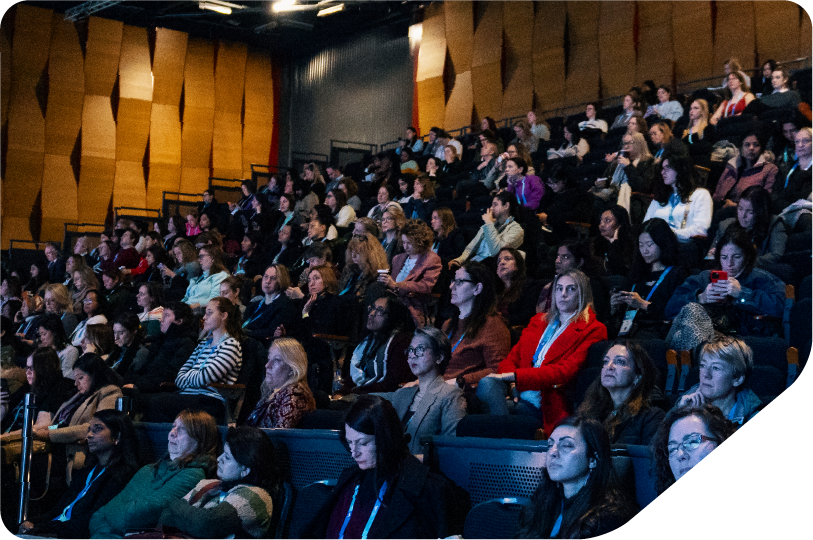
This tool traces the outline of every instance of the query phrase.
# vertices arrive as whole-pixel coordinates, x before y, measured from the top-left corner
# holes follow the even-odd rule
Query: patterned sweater
[[[242,362],[241,344],[233,337],[227,335],[218,343],[213,345],[212,338],[200,342],[194,352],[182,367],[176,376],[175,383],[180,390],[180,394],[193,395],[201,395],[223,400],[219,393],[207,385],[214,383],[234,384],[239,374]]]
[[[245,425],[260,428],[296,428],[305,413],[313,411],[316,407],[313,395],[307,386],[302,383],[294,383],[280,389],[267,400],[260,401],[246,420]]]
[[[161,524],[174,526],[197,538],[251,537],[256,538],[263,538],[267,535],[273,512],[273,504],[271,496],[264,489],[251,485],[240,484],[224,492],[222,488],[222,482],[218,479],[203,479],[181,500],[175,501],[168,506],[161,515]]]

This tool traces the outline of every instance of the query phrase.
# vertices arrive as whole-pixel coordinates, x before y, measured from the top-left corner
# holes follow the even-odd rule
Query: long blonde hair
[[[389,268],[386,253],[377,238],[368,232],[359,237],[354,237],[349,243],[346,252],[345,261],[348,265],[353,263],[352,257],[353,253],[360,253],[362,260],[360,266],[363,278],[368,278],[377,275],[378,270],[385,270]]]
[[[708,102],[703,99],[696,99],[694,102],[698,103],[700,110],[700,117],[697,121],[695,133],[697,133],[698,137],[702,139],[704,131],[708,124],[709,116],[709,111]],[[692,125],[690,123],[685,130],[682,137],[688,136],[691,131]]]
[[[283,388],[293,384],[301,384],[309,393],[311,392],[307,382],[308,362],[307,355],[302,345],[296,339],[285,337],[276,339],[269,349],[269,357],[273,348],[277,348],[283,361],[290,369],[291,373],[279,389],[270,388],[267,382],[263,381],[261,389],[263,401],[267,401],[277,392]]]
[[[593,303],[592,292],[589,279],[581,270],[573,268],[563,272],[555,278],[552,285],[551,294],[554,295],[550,310],[546,313],[545,318],[549,323],[559,318],[560,312],[555,297],[556,286],[562,277],[569,276],[574,280],[579,290],[579,303],[578,314],[571,320],[574,322],[580,321],[589,322],[589,309],[593,308]]]

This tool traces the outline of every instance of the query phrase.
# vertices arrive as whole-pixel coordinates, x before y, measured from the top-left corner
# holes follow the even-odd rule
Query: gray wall
[[[413,94],[413,67],[406,28],[402,32],[391,29],[378,29],[345,43],[327,48],[311,56],[289,59],[283,82],[285,98],[281,103],[281,116],[280,163],[289,163],[290,152],[314,152],[330,155],[330,139],[378,144],[396,140],[411,123]]]

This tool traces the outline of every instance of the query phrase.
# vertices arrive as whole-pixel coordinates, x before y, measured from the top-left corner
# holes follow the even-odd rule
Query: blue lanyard
[[[99,478],[105,471],[106,467],[102,469],[98,475],[94,479],[93,474],[97,468],[95,466],[89,474],[85,486],[73,502],[66,507],[61,515],[54,519],[54,521],[59,521],[64,522],[70,520],[71,518],[72,509],[77,502],[86,494],[93,482]]]
[[[452,348],[452,353],[453,353],[462,341],[464,338],[466,333],[464,332],[461,336],[457,342]],[[450,340],[452,336],[451,332],[448,337]]]
[[[561,509],[556,521],[551,531],[550,537],[555,538],[559,531],[563,520],[564,502],[562,501]]]
[[[387,483],[385,480],[378,494],[377,500],[361,536],[362,540],[367,538],[373,522],[380,508],[387,487]],[[338,536],[339,539],[343,539],[345,532],[350,520],[361,484],[357,484],[351,502],[349,509]]]
[[[664,151],[664,148],[661,148],[656,154],[655,158],[660,158]],[[690,136],[691,138],[691,133]]]
[[[789,181],[790,177],[794,171],[798,168],[799,164],[798,158],[795,163],[788,173],[785,181],[784,188],[787,188]]]
[[[674,266],[670,266],[663,271],[661,275],[648,294],[645,300],[648,302],[655,291],[658,287],[663,281],[666,276],[673,267]],[[634,283],[630,292],[634,292],[635,287]]]
[[[561,323],[558,318],[550,323],[541,337],[533,358],[534,363],[534,367],[538,367],[542,364],[538,360],[542,350],[546,344],[550,341],[558,329]]]
[[[243,329],[253,322],[259,317],[259,313],[262,308],[265,304],[265,300],[264,298],[260,300],[258,305],[255,311],[252,315],[247,321],[242,324]]]

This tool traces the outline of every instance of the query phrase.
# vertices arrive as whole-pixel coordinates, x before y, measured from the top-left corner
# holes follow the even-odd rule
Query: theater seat
[[[537,419],[524,415],[506,415],[471,414],[466,416],[458,423],[456,433],[458,437],[477,437],[499,439],[535,440],[538,430],[541,426],[541,422]]]
[[[315,482],[298,491],[294,501],[288,527],[285,528],[287,533],[283,537],[290,538],[302,538],[304,528],[309,524],[331,496],[336,484],[336,479],[328,479]]]
[[[508,498],[496,498],[478,504],[471,509],[466,517],[463,534],[465,539],[516,538],[520,529],[520,516],[523,510],[531,507],[531,499],[524,497],[512,497]]]

